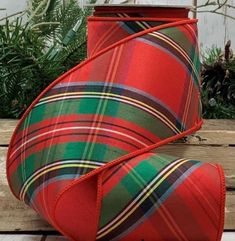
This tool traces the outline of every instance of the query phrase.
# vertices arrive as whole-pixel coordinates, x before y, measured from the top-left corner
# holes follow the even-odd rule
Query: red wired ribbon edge
[[[141,240],[148,241],[178,240],[183,241],[220,241],[222,235],[224,220],[225,187],[223,170],[219,165],[207,163],[156,152],[156,148],[183,137],[194,132],[200,128],[202,123],[200,98],[199,57],[196,20],[187,18],[188,10],[181,8],[167,8],[95,7],[94,15],[88,19],[88,59],[61,76],[43,91],[27,110],[16,128],[10,143],[7,161],[7,175],[9,184],[14,195],[29,205],[64,235],[73,241],[108,241],[112,240],[131,241]]]

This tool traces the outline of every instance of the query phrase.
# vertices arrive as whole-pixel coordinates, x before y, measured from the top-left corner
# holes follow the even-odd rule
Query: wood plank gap
[[[226,190],[226,191],[230,192],[234,192],[235,195],[235,187],[228,187],[227,185]]]
[[[56,235],[61,236],[61,235],[58,231],[54,230],[47,230],[49,231],[41,230],[34,230],[28,231],[28,230],[26,231],[0,231],[0,235],[42,235],[49,236]]]
[[[178,139],[177,141],[166,144],[168,145],[183,146],[189,147],[187,146],[189,146],[206,147],[204,146],[213,147],[230,147],[228,146],[234,147],[235,145],[235,144],[213,144],[203,143],[205,144],[201,143],[192,143],[182,142],[178,142]]]
[[[0,144],[0,147],[4,147],[8,148],[10,146],[7,144]]]

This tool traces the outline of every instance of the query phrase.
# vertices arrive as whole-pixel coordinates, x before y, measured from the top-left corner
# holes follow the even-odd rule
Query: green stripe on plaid
[[[162,29],[157,32],[159,32],[165,35],[171,39],[184,49],[190,57],[192,47],[195,47],[190,41],[188,37],[186,36],[184,32],[180,31],[180,29],[175,27],[171,27],[173,28],[168,28]],[[197,40],[195,36],[195,43],[196,41]],[[192,34],[196,34],[193,32],[192,30]],[[186,28],[185,26],[184,28]]]
[[[99,228],[101,228],[109,222],[125,208],[125,207],[146,185],[150,181],[168,164],[175,160],[175,157],[170,156],[166,155],[155,155],[141,161],[138,165],[131,169],[131,165],[128,169],[128,161],[121,165],[125,166],[129,172],[126,176],[125,175],[116,186],[112,188],[112,190],[103,198],[102,205],[104,207],[101,212]],[[112,203],[113,199],[117,200],[115,206],[110,206],[107,204]],[[122,194],[120,199],[119,196],[120,192]]]
[[[104,111],[103,115],[108,116],[124,119],[144,128],[160,138],[161,139],[171,136],[175,133],[160,120],[148,113],[136,107],[123,103],[111,100],[107,100],[107,105]],[[24,123],[28,121],[28,118],[30,118],[30,125],[37,123],[45,119],[56,117],[60,111],[60,115],[65,115],[73,113],[76,114],[92,114],[96,113],[100,101],[96,99],[90,99],[86,98],[84,99],[80,99],[75,99],[57,102],[48,103],[47,105],[41,105],[37,107],[32,110],[30,116],[26,119]],[[24,128],[21,126],[21,130]],[[89,108],[86,107],[89,106]]]
[[[83,152],[88,143],[84,142],[71,142],[67,143],[59,144],[46,148],[39,152],[35,152],[23,161],[22,163],[12,175],[10,178],[11,182],[15,184],[14,187],[14,192],[19,193],[22,186],[29,177],[36,171],[43,166],[47,165],[59,160],[76,159],[81,159],[84,153]],[[90,159],[93,160],[103,162],[105,163],[115,159],[127,153],[127,152],[121,149],[112,146],[108,146],[104,144],[96,143],[92,152],[90,155]],[[47,156],[47,162],[45,163],[44,157]],[[88,159],[85,156],[84,159]]]

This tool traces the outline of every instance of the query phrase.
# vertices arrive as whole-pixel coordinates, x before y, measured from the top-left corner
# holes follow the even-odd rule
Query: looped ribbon
[[[188,10],[183,8],[113,7],[96,6],[93,16],[88,18],[88,52],[89,58],[56,80],[42,92],[26,111],[15,130],[9,148],[7,163],[8,182],[14,195],[29,205],[65,236],[74,241],[112,241],[116,240],[127,241],[219,241],[223,232],[225,188],[223,171],[219,165],[201,162],[196,160],[176,157],[166,154],[158,154],[156,148],[183,137],[199,129],[202,123],[200,102],[199,57],[196,19],[188,19]]]

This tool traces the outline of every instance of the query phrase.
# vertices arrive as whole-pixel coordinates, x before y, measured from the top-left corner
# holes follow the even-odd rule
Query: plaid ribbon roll
[[[8,152],[7,169],[8,182],[14,195],[29,205],[70,240],[79,241],[108,241],[112,240],[131,241],[219,241],[223,230],[225,189],[223,172],[220,166],[199,161],[159,154],[154,149],[196,131],[202,125],[200,100],[199,59],[196,20],[188,18],[188,10],[183,8],[160,8],[102,7],[95,7],[94,15],[88,19],[88,59],[65,74],[55,81],[39,95],[26,112],[19,123],[13,135]]]

